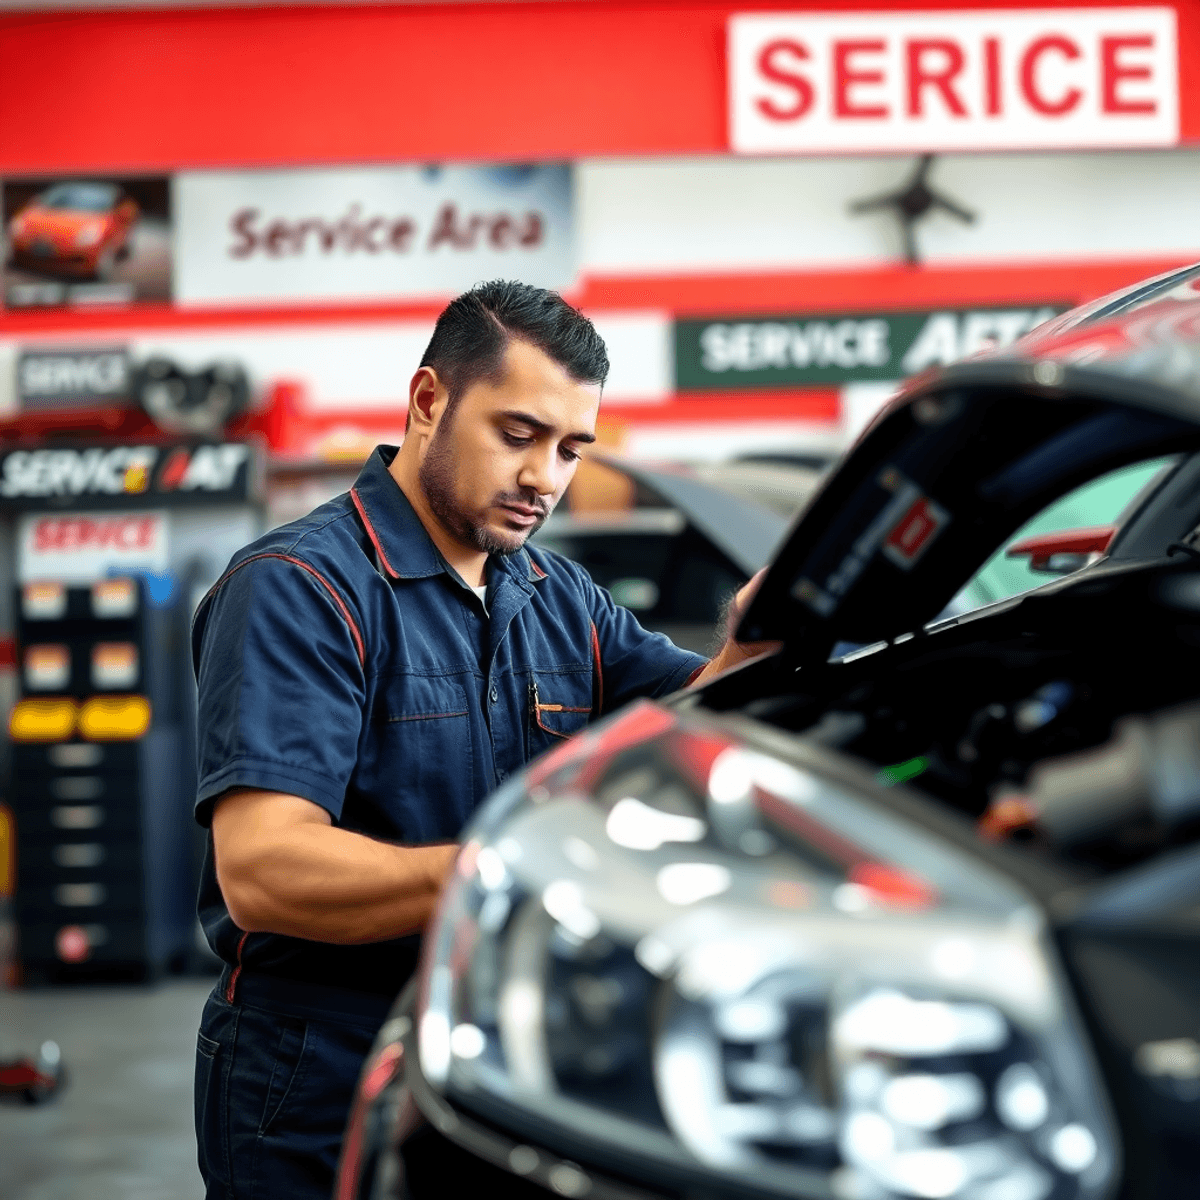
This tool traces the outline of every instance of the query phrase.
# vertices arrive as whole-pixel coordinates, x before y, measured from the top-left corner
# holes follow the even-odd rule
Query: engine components
[[[1054,845],[1069,846],[1089,841],[1130,822],[1148,819],[1167,832],[1200,816],[1200,706],[1190,705],[1147,716],[1130,716],[1117,723],[1111,741],[1096,749],[1047,760],[1033,767],[1025,789],[999,788],[979,826],[986,837],[1002,838],[1021,828],[1032,828]]]

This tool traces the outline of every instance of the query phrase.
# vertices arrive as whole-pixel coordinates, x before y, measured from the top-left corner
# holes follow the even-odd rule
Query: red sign
[[[60,580],[71,582],[90,582],[114,575],[159,572],[166,570],[168,528],[166,514],[159,512],[28,515],[20,520],[18,538],[18,573],[21,581]]]
[[[812,13],[739,15],[731,18],[729,28],[731,146],[734,150],[752,153],[959,150],[1174,145],[1179,139],[1176,19],[1172,8],[1148,7],[987,10],[931,13],[817,14]]]
[[[33,531],[33,549],[38,552],[118,549],[123,550],[149,549],[154,543],[161,519],[153,514],[122,517],[46,517],[36,520]]]
[[[915,501],[891,531],[883,544],[883,553],[896,564],[907,569],[915,563],[948,519],[948,513],[925,496]]]

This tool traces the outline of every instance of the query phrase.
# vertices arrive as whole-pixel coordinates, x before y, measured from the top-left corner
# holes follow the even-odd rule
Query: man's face
[[[582,445],[594,441],[601,386],[577,382],[544,352],[515,338],[506,349],[502,375],[497,381],[480,380],[468,387],[448,416],[443,411],[419,468],[419,480],[432,512],[446,531],[462,545],[489,554],[514,554],[552,511],[575,473]]]

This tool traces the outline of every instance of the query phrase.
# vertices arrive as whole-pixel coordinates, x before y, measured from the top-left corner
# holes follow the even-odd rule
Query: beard
[[[482,514],[469,512],[459,502],[456,490],[457,475],[454,455],[444,422],[436,431],[418,471],[418,480],[431,510],[438,521],[455,539],[488,555],[509,556],[518,552],[549,516],[550,506],[539,494],[528,490],[509,493],[498,493],[492,500],[492,505],[514,504],[539,509],[540,515],[533,526],[517,531],[505,531],[492,528],[483,521]]]

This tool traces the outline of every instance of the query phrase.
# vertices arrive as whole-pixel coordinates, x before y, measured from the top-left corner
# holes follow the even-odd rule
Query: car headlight
[[[1114,1139],[1098,1080],[1038,911],[1006,877],[824,773],[731,740],[696,717],[678,718],[647,704],[591,732],[500,791],[475,822],[426,944],[417,1014],[419,1061],[427,1082],[465,1108],[585,1159],[588,1151],[652,1177],[746,1180],[769,1192],[870,1198],[970,1196],[973,1200],[1080,1200],[1103,1195],[1115,1174]]]
[[[79,248],[86,248],[95,245],[103,238],[104,228],[99,225],[92,224],[84,227],[77,233],[74,239],[74,247]]]

